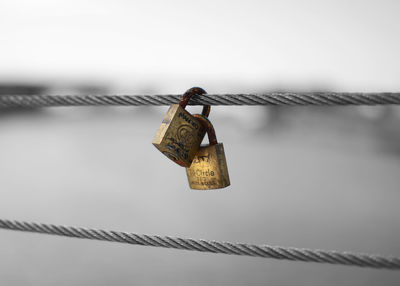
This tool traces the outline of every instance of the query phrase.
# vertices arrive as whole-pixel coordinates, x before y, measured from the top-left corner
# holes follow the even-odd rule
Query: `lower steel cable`
[[[353,266],[400,270],[400,258],[366,254],[357,254],[346,252],[304,249],[263,245],[225,242],[164,236],[147,235],[116,231],[113,231],[67,226],[39,223],[0,219],[0,228],[11,230],[55,235],[96,240],[108,241],[138,245],[159,247],[206,252],[258,257],[322,263],[339,264]]]

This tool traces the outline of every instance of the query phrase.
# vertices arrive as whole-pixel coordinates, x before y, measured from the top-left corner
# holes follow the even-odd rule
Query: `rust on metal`
[[[195,114],[194,117],[198,119],[201,124],[208,134],[209,140],[209,145],[201,145],[190,167],[186,169],[188,179],[190,188],[200,190],[207,190],[224,188],[230,185],[230,180],[226,160],[223,144],[217,142],[215,131],[212,124],[206,117],[199,114]]]
[[[205,135],[205,130],[196,118],[191,115],[185,108],[191,97],[195,95],[201,95],[206,93],[202,88],[194,87],[185,92],[182,98],[178,104],[172,104],[163,120],[161,125],[154,138],[153,145],[161,152],[170,159],[179,165],[185,167],[189,167],[191,164]],[[211,108],[209,105],[204,105],[202,113],[204,116],[208,116]]]

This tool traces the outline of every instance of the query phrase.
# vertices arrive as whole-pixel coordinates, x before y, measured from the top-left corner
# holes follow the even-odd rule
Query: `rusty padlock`
[[[184,109],[193,95],[201,95],[206,93],[202,88],[194,87],[185,92],[185,93],[178,104],[172,104],[163,120],[161,125],[152,143],[156,148],[173,161],[181,166],[186,167],[190,166],[197,151],[205,135],[205,130],[195,117],[194,117]],[[210,105],[203,105],[202,115],[206,117],[209,115],[211,109]]]
[[[223,144],[217,142],[215,131],[213,126],[210,121],[206,117],[196,113],[193,117],[197,118],[202,126],[205,128],[208,134],[209,141],[209,145],[201,145],[190,167],[186,169],[189,184],[191,189],[206,190],[224,188],[230,185],[230,181]]]

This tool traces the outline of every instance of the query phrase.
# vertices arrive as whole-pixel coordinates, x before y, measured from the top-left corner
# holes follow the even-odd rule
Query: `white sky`
[[[290,86],[304,88],[325,86],[329,89],[352,91],[389,91],[400,90],[400,34],[399,1],[222,1],[218,0],[188,1],[132,1],[122,0],[104,1],[74,0],[62,1],[46,0],[24,1],[0,1],[0,81],[15,80],[74,80],[91,79],[109,83],[122,90],[150,84],[163,88],[164,92],[181,92],[192,85],[211,86],[214,92],[234,91],[241,87],[247,90],[279,86],[283,88]]]

